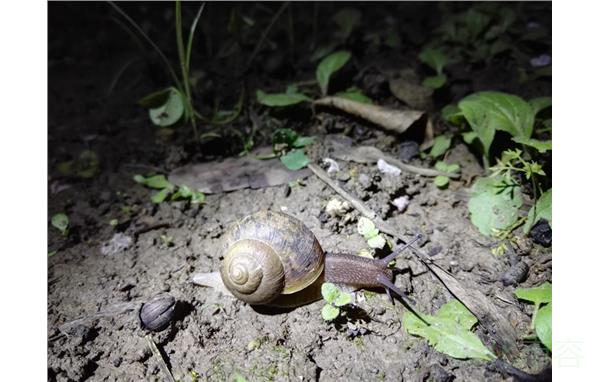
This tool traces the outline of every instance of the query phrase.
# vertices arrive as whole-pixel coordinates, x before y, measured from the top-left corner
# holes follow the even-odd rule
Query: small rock
[[[520,261],[509,268],[507,272],[505,272],[501,279],[504,286],[517,285],[526,279],[529,271],[529,267],[524,261]]]
[[[328,165],[326,172],[330,175],[337,173],[340,169],[339,164],[334,160],[330,158],[324,158],[323,161],[324,164]]]
[[[418,155],[420,151],[418,143],[414,141],[407,141],[400,143],[398,147],[399,149],[398,157],[403,161],[407,162],[411,160]]]
[[[341,201],[335,198],[328,202],[326,207],[326,211],[328,215],[334,217],[339,216],[343,216],[350,208],[350,204],[346,201],[341,202]]]
[[[406,196],[400,196],[392,201],[392,203],[398,210],[401,213],[405,212],[409,204],[409,198]]]
[[[384,160],[380,158],[377,162],[377,166],[380,172],[384,173],[385,174],[389,174],[394,176],[398,176],[401,174],[401,170],[399,168],[389,164]]]
[[[366,189],[367,187],[368,189],[371,185],[371,178],[366,174],[362,173],[358,175],[358,180],[361,186]]]
[[[339,171],[338,173],[337,171],[336,178],[339,180],[343,182],[347,182],[350,178],[350,174],[348,172],[344,171]]]
[[[552,243],[552,230],[547,221],[542,219],[531,229],[529,235],[535,243],[540,244],[545,247],[549,247]]]

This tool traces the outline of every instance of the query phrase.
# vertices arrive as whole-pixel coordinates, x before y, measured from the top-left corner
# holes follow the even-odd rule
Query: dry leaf
[[[279,158],[260,160],[252,156],[247,156],[239,158],[228,158],[219,163],[211,162],[188,165],[173,170],[169,176],[169,181],[177,185],[184,185],[205,193],[217,193],[246,188],[258,189],[287,183],[299,179],[303,179],[312,174],[310,170],[291,171],[284,167]]]
[[[432,101],[431,97],[433,93],[432,89],[424,87],[417,83],[413,83],[413,82],[404,78],[397,78],[389,81],[389,87],[392,94],[397,98],[413,108],[428,110],[432,107]]]
[[[371,105],[358,102],[343,98],[334,97],[324,97],[313,102],[313,104],[318,105],[331,106],[364,119],[380,126],[385,129],[393,131],[397,133],[402,133],[407,130],[410,126],[422,116],[424,112],[416,110],[397,110],[375,105]]]

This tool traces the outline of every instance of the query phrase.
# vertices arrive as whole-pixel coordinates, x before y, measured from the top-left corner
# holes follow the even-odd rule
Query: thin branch
[[[117,5],[112,1],[108,1],[108,4],[112,6],[115,10],[131,24],[136,30],[154,49],[159,55],[164,62],[168,69],[177,87],[181,88],[181,84],[179,80],[173,67],[162,51],[133,19],[126,13]]]
[[[264,41],[277,20],[289,4],[289,0],[288,2],[284,2],[276,13],[272,18],[269,24],[263,33],[260,39],[250,57],[246,66],[246,71],[249,69],[255,57],[258,53]]]

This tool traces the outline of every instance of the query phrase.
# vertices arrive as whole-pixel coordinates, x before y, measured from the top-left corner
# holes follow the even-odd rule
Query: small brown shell
[[[221,268],[221,277],[227,288],[238,298],[251,304],[267,304],[281,294],[291,294],[303,289],[314,282],[322,273],[324,265],[324,253],[314,234],[298,219],[279,212],[263,211],[246,217],[233,225],[225,236],[224,247],[224,258]]]

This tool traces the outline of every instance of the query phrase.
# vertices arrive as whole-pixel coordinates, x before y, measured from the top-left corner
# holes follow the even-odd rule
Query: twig
[[[312,164],[308,164],[308,168],[321,180],[332,188],[339,194],[349,202],[363,215],[368,218],[372,220],[376,218],[375,212],[371,210],[366,206],[359,200],[347,192],[339,186],[327,175],[325,171],[311,163]]]
[[[99,318],[106,317],[114,316],[120,314],[129,312],[135,310],[141,306],[141,302],[129,302],[125,303],[116,304],[112,305],[103,310],[90,315],[79,318],[65,323],[59,326],[59,330],[60,332],[68,334],[69,329],[77,325],[80,325]]]
[[[158,361],[159,366],[161,370],[165,376],[168,382],[176,382],[163,357],[155,342],[149,333],[145,338],[151,351]]]
[[[247,71],[250,67],[255,57],[258,53],[264,41],[277,20],[290,3],[288,2],[284,2],[276,13],[272,18],[269,24],[263,33],[260,39],[250,57],[244,71]]]
[[[412,165],[405,163],[400,160],[384,154],[382,157],[385,161],[405,171],[431,177],[440,176],[445,176],[454,179],[459,179],[461,174],[455,173],[449,173],[443,172],[433,169],[424,168]]]

